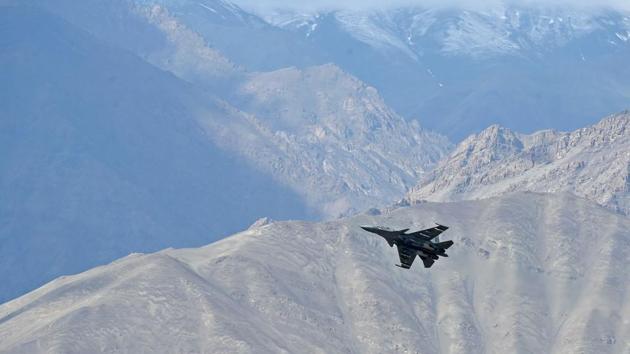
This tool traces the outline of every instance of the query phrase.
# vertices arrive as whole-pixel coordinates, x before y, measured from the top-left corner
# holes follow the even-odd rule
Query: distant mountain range
[[[630,55],[630,14],[606,10],[559,8],[541,6],[519,7],[506,5],[485,10],[403,8],[379,11],[343,11],[309,14],[281,11],[264,15],[268,22],[287,30],[302,34],[306,41],[320,48],[329,55],[329,59],[378,89],[390,105],[404,116],[418,118],[428,127],[457,140],[495,123],[527,133],[542,129],[573,130],[594,122],[593,118],[627,109],[630,101],[630,71],[624,63]]]
[[[589,199],[620,213],[630,215],[630,113],[626,111],[606,118],[594,125],[571,132],[541,131],[530,135],[520,134],[496,125],[466,139],[410,192],[407,198],[413,203],[424,200],[437,201],[447,201],[488,198],[515,191],[556,192],[568,192]]]
[[[630,54],[630,14],[618,11],[537,6],[523,7],[505,5],[484,10],[401,8],[384,11],[338,11],[319,13],[298,12],[287,9],[257,13],[249,12],[229,2],[216,0],[117,0],[113,10],[103,9],[102,0],[89,0],[79,5],[72,1],[62,0],[49,8],[104,38],[120,37],[105,24],[119,21],[120,8],[131,7],[144,9],[158,6],[167,11],[182,25],[199,35],[205,43],[245,70],[254,71],[271,71],[293,66],[301,68],[332,63],[378,90],[388,106],[407,119],[417,119],[425,126],[458,141],[495,123],[527,134],[542,129],[573,130],[595,123],[594,119],[626,109],[630,101],[630,70],[625,63]],[[141,55],[147,55],[147,44],[140,49],[134,44],[128,46]],[[109,12],[115,15],[103,25],[100,16]]]
[[[449,203],[426,203],[376,216],[365,215],[324,223],[292,222],[264,223],[204,248],[171,250],[145,255],[136,254],[78,275],[60,278],[35,291],[0,306],[0,353],[184,352],[276,353],[281,352],[370,353],[519,353],[625,353],[630,343],[630,314],[627,294],[630,280],[629,219],[586,200],[567,194],[516,193],[486,200]],[[429,270],[417,262],[410,270],[398,269],[396,252],[380,238],[361,230],[358,226],[385,224],[393,227],[418,228],[430,226],[435,219],[451,227],[442,237],[456,241],[447,258],[442,258]]]
[[[594,119],[626,109],[630,100],[630,70],[625,63],[630,55],[630,14],[611,10],[556,8],[549,6],[504,6],[483,10],[401,8],[383,11],[341,11],[306,13],[283,9],[254,14],[225,1],[159,0],[128,0],[136,6],[161,6],[236,64],[250,71],[270,71],[292,66],[300,68],[332,63],[377,89],[388,105],[407,119],[418,119],[425,126],[458,141],[495,123],[527,134],[542,129],[573,130],[594,123]]]

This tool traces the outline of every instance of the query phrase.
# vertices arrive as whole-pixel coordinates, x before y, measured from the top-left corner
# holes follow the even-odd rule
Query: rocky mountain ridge
[[[417,186],[408,195],[407,199],[414,203],[423,200],[446,201],[487,198],[514,191],[554,192],[567,191],[596,202],[613,210],[630,215],[630,113],[626,111],[606,118],[595,125],[570,132],[543,131],[528,135],[520,134],[496,125],[466,139]]]
[[[323,205],[324,215],[335,217],[394,202],[395,196],[403,194],[442,157],[446,155],[451,146],[445,137],[422,129],[417,121],[406,121],[386,105],[376,90],[344,72],[335,65],[330,64],[302,70],[291,68],[253,75],[242,85],[241,92],[248,100],[240,106],[242,110],[254,114],[260,128],[260,134],[268,140],[261,146],[248,144],[247,139],[226,137],[230,144],[261,168],[280,180],[285,181],[297,191],[302,191],[315,206]],[[274,156],[263,148],[270,145],[278,152]]]

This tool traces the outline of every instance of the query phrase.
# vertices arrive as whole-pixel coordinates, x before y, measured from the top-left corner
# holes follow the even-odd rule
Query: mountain
[[[248,72],[268,72],[290,67],[301,69],[333,63],[346,72],[378,90],[388,106],[408,120],[420,120],[426,128],[448,136],[451,140],[458,141],[495,123],[527,134],[542,129],[573,130],[594,123],[593,117],[600,117],[629,108],[630,94],[630,70],[625,63],[630,54],[630,14],[622,11],[571,7],[498,5],[484,9],[468,9],[401,7],[385,10],[296,11],[289,8],[257,12],[239,7],[228,1],[210,0],[88,0],[79,2],[67,0],[49,1],[37,0],[42,6],[102,39],[117,43],[160,67],[164,64],[190,63],[191,51],[181,50],[174,56],[165,54],[159,39],[153,38],[154,29],[138,26],[138,18],[125,13],[125,9],[132,8],[139,12],[157,8],[200,37],[204,44],[223,55],[242,70]],[[227,82],[213,84],[222,92]]]
[[[203,129],[200,120],[230,121],[233,117],[221,102],[172,75],[156,68],[130,53],[105,43],[59,18],[31,6],[2,6],[0,13],[0,98],[0,224],[0,301],[6,301],[63,274],[79,272],[135,251],[154,251],[170,246],[197,246],[237,231],[264,215],[279,219],[318,217],[319,213],[308,208],[299,195],[255,168],[246,160],[219,147]]]
[[[257,134],[264,140],[254,144],[239,133],[237,139],[229,133],[223,136],[227,141],[226,148],[233,148],[251,161],[255,165],[303,194],[312,206],[323,211],[325,216],[333,217],[364,210],[374,206],[390,204],[416,184],[419,178],[452,148],[447,139],[440,135],[423,130],[417,121],[406,121],[387,106],[376,90],[331,64],[330,64],[303,69],[291,68],[249,76],[240,89],[240,98],[236,104],[240,109],[251,114],[259,127]]]
[[[242,157],[261,171],[288,186],[303,197],[310,207],[326,217],[337,217],[376,206],[389,204],[400,198],[452,147],[446,138],[422,129],[417,121],[407,121],[387,106],[376,90],[331,63],[299,69],[294,67],[267,72],[250,72],[227,57],[224,52],[210,45],[200,32],[193,30],[200,23],[189,19],[201,5],[186,2],[138,3],[123,1],[110,8],[106,6],[67,5],[50,9],[105,40],[134,52],[148,62],[223,100],[224,109],[231,111],[229,119],[204,119],[200,122],[207,132],[222,148]],[[230,10],[233,16],[202,13],[208,23],[224,26],[226,21],[232,25],[261,24],[228,3],[202,3],[221,13]],[[122,27],[137,41],[155,31],[145,42],[156,42],[154,47],[137,47],[114,29]],[[101,13],[99,20],[78,10],[89,13],[98,9]],[[126,17],[117,15],[121,9],[127,9]]]
[[[136,254],[77,275],[60,278],[31,293],[0,306],[0,353],[77,352],[202,352],[275,353],[279,352],[374,353],[420,352],[427,353],[525,352],[546,353],[624,353],[630,345],[628,290],[630,258],[630,219],[570,194],[517,193],[490,199],[449,203],[429,203],[324,223],[291,222],[259,223],[246,231],[202,248],[163,251],[146,255]],[[386,224],[393,227],[429,227],[435,219],[452,227],[442,237],[456,241],[446,257],[427,270],[417,264],[409,271],[393,267],[398,255],[380,238],[362,231],[358,225]]]
[[[456,8],[446,6],[441,8],[401,7],[382,10],[355,10],[349,9],[330,12],[343,29],[357,39],[383,51],[399,51],[415,59],[431,54],[479,58],[540,55],[592,35],[598,42],[614,41],[608,45],[618,46],[629,40],[630,20],[627,13],[604,8],[592,8],[541,6],[524,6],[497,3],[476,9]],[[281,9],[277,12],[262,13],[268,22],[279,27],[302,31],[307,36],[313,36],[326,13],[293,12]]]
[[[147,27],[142,18],[137,16],[155,10],[161,16],[166,13],[203,38],[208,46],[219,51],[235,63],[251,71],[271,71],[286,67],[297,65],[301,67],[329,62],[318,54],[318,50],[303,40],[301,35],[281,29],[269,24],[257,15],[247,11],[228,1],[218,0],[109,0],[87,0],[79,2],[68,0],[58,0],[54,2],[42,0],[30,0],[51,12],[88,31],[99,38],[124,47],[133,52],[146,54],[161,50],[162,43],[155,39],[156,28]],[[301,58],[299,63],[295,61],[297,52]],[[308,57],[320,59],[314,61]]]
[[[420,118],[427,127],[447,135],[454,140],[460,140],[495,123],[520,131],[531,132],[542,129],[572,130],[593,123],[592,118],[605,115],[628,108],[630,73],[623,64],[630,53],[630,14],[611,10],[560,8],[532,5],[526,6],[501,5],[484,9],[460,9],[396,8],[389,10],[341,10],[328,13],[312,13],[282,11],[262,14],[270,23],[297,33],[329,54],[333,61],[349,72],[379,89],[388,104],[404,116]]]
[[[566,191],[594,201],[613,210],[630,215],[630,113],[626,111],[606,118],[594,125],[571,132],[541,131],[530,135],[516,133],[506,128],[495,125],[465,140],[407,195],[411,203],[423,200],[446,201],[487,198],[514,191],[556,192]]]
[[[152,63],[198,86],[210,89],[243,114],[242,124],[206,121],[209,132],[225,148],[239,154],[266,173],[289,186],[302,195],[313,209],[320,210],[325,217],[336,217],[349,214],[375,206],[390,204],[402,195],[452,147],[446,138],[421,128],[417,121],[406,121],[387,105],[376,90],[332,64],[311,66],[301,69],[293,67],[267,72],[249,72],[244,68],[234,64],[218,50],[207,45],[202,36],[188,27],[173,9],[160,5],[153,5],[138,12],[165,33],[171,46],[177,48],[157,62],[154,55],[148,55]],[[217,81],[232,80],[223,88],[217,91]]]

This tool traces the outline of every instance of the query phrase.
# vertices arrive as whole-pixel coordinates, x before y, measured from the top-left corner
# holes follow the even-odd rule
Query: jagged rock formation
[[[571,132],[542,131],[529,135],[520,134],[496,125],[466,139],[415,188],[408,195],[408,199],[413,202],[422,200],[445,201],[486,198],[514,191],[558,192],[567,191],[596,202],[613,210],[630,215],[630,113],[626,111],[606,118],[597,124]]]
[[[222,138],[229,141],[225,148],[234,148],[262,169],[305,195],[308,201],[329,216],[333,217],[363,210],[376,205],[386,205],[404,193],[449,150],[450,144],[446,138],[422,129],[417,121],[407,122],[386,105],[375,89],[347,74],[333,64],[303,69],[290,68],[251,76],[240,90],[246,101],[238,105],[243,110],[255,114],[258,135],[264,137],[260,144],[254,144],[245,136],[230,137],[227,130]]]

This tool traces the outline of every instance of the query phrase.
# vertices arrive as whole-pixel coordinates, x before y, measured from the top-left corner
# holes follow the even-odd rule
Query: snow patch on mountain
[[[369,214],[327,223],[279,222],[262,225],[202,248],[172,250],[146,255],[136,254],[78,275],[59,278],[39,289],[0,306],[0,353],[84,352],[226,352],[245,353],[314,352],[337,353],[458,353],[462,352],[609,353],[625,353],[630,345],[630,306],[627,294],[630,281],[630,219],[568,194],[517,193],[498,198],[456,203],[426,203],[374,216]],[[429,270],[416,263],[410,271],[393,267],[399,261],[396,252],[377,236],[362,231],[358,226],[382,224],[415,229],[430,226],[435,219],[452,227],[442,237],[456,241],[447,258],[442,258]]]
[[[341,10],[332,12],[333,16],[343,29],[355,38],[377,49],[385,51],[397,50],[418,61],[426,51],[435,48],[443,55],[452,56],[467,56],[475,58],[483,58],[507,55],[518,56],[546,52],[593,33],[600,31],[607,34],[607,40],[615,44],[624,43],[623,35],[628,27],[627,17],[621,14],[573,8],[533,7],[519,7],[504,4],[483,9],[474,10],[442,8],[432,9],[417,7],[403,7],[387,10]],[[306,14],[302,11],[276,10],[261,15],[271,24],[283,28],[289,28],[300,19],[305,23],[317,23],[318,19],[323,17],[316,13]],[[621,32],[621,37],[614,35]]]
[[[381,14],[375,14],[368,12],[342,11],[335,13],[335,18],[347,32],[357,39],[378,49],[385,50],[395,49],[400,51],[417,60],[416,54],[411,50],[406,42],[405,37],[401,37],[397,29],[398,25],[392,17]]]
[[[196,12],[203,12],[202,17],[210,18],[211,20],[228,26],[240,23],[260,24],[261,22],[257,17],[244,10],[233,2],[222,0],[124,0],[131,4],[136,4],[142,7],[150,7],[158,6],[162,8],[167,8],[172,10],[176,13],[181,14]]]

